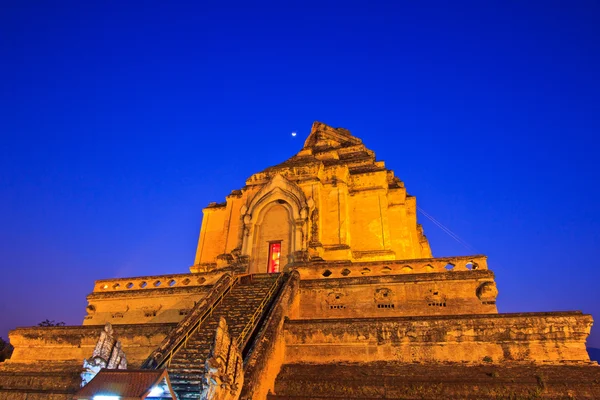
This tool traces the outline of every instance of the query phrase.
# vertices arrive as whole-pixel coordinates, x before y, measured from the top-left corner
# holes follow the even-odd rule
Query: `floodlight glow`
[[[93,395],[93,400],[120,400],[120,398],[119,396],[109,395],[95,395],[94,397]]]
[[[164,393],[164,389],[163,388],[159,386],[156,386],[152,388],[148,396],[149,397],[156,397],[160,396]]]

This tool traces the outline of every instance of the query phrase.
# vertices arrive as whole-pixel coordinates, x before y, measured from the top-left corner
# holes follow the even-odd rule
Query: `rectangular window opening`
[[[281,246],[281,242],[269,242],[269,252],[268,265],[267,269],[268,273],[275,273],[280,272],[280,268]]]

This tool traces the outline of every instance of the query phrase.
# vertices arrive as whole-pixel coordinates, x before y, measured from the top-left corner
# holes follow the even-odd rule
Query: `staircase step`
[[[200,384],[204,371],[204,364],[209,355],[220,316],[226,317],[231,336],[236,339],[241,333],[267,295],[272,286],[276,281],[278,275],[270,274],[254,275],[252,281],[240,283],[231,290],[202,325],[188,340],[185,346],[181,348],[174,356],[168,368],[170,381],[180,399],[198,399],[200,395]]]

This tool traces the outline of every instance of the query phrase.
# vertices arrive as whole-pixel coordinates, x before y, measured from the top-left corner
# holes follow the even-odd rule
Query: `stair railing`
[[[244,327],[240,334],[236,339],[236,344],[239,348],[241,352],[248,339],[248,335],[251,334],[262,315],[265,308],[270,302],[275,294],[280,283],[284,276],[284,273],[280,273],[275,281],[271,286],[269,290],[258,307],[253,314],[251,318],[248,322]]]
[[[170,332],[157,349],[152,352],[142,365],[142,369],[157,369],[170,366],[171,361],[176,352],[187,345],[188,340],[195,334],[200,327],[212,314],[215,308],[220,304],[223,299],[240,280],[243,275],[234,276],[228,273],[220,278],[211,290],[207,297],[201,300],[194,306],[190,312],[177,326],[174,330]]]

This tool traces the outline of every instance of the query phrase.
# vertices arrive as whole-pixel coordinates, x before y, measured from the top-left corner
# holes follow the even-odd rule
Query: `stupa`
[[[485,255],[434,258],[417,216],[416,198],[408,194],[403,182],[350,131],[315,122],[302,150],[286,161],[250,176],[241,189],[233,190],[222,203],[211,203],[205,208],[195,259],[189,273],[97,280],[88,298],[87,313],[81,326],[17,328],[8,335],[15,348],[12,358],[0,367],[0,399],[77,399],[81,386],[102,375],[102,382],[128,376],[126,371],[143,376],[142,370],[166,370],[167,374],[157,374],[180,398],[225,399],[343,399],[538,398],[600,398],[600,368],[588,358],[585,343],[592,325],[592,317],[577,311],[563,312],[502,314],[496,309],[498,290]]]

